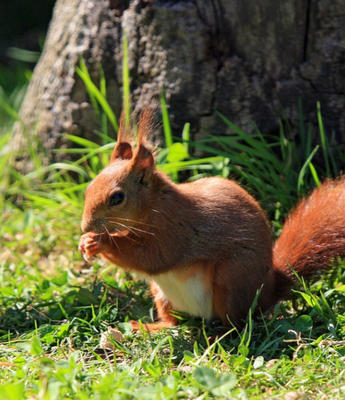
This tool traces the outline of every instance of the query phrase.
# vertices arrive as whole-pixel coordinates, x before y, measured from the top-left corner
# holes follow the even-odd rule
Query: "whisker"
[[[145,233],[149,234],[153,236],[155,236],[155,233],[148,231],[138,228],[134,227],[131,227],[131,229],[136,230],[136,231]]]
[[[157,227],[157,226],[145,223],[138,221],[132,220],[132,219],[116,217],[112,217],[118,220],[123,221],[133,222],[140,225],[144,225],[146,226],[155,228],[159,229],[161,229]]]
[[[139,244],[139,242],[130,237],[126,235],[124,236],[122,236],[133,242],[137,244]],[[109,238],[113,238],[113,236],[115,235],[111,234],[107,229],[107,231]],[[120,230],[115,227],[113,228],[117,231],[115,232],[121,232]],[[136,233],[134,232],[133,232],[134,234]],[[106,229],[105,226],[104,228]],[[115,244],[117,245],[116,242]],[[126,228],[128,228],[127,226]],[[115,239],[111,239],[113,240]]]
[[[108,239],[110,236],[105,226],[102,224],[102,225],[104,229],[108,235]],[[100,245],[101,239],[101,235],[100,233],[98,241],[98,245]]]
[[[122,237],[126,238],[131,241],[137,244],[138,244],[140,243],[127,235],[126,235]]]
[[[125,225],[121,224],[117,222],[115,222],[107,221],[111,223],[109,224],[119,224],[124,227],[124,228],[128,230],[138,237],[140,238],[140,237],[136,232],[132,231],[132,229]],[[122,236],[126,238],[131,241],[137,244],[139,244],[140,243],[127,235]],[[119,229],[115,228],[117,231],[118,232],[122,232]]]
[[[102,224],[103,227],[107,233],[109,237],[110,239],[111,237],[111,239],[117,248],[120,254],[122,254],[122,253],[118,245],[114,239],[113,236],[111,236],[108,230],[104,224]]]
[[[110,244],[112,244],[112,238],[108,231],[106,232],[109,240]]]
[[[140,237],[136,232],[132,231],[132,227],[129,227],[121,223],[117,222],[109,221],[111,224],[117,224],[125,228],[126,229],[127,229],[131,232],[138,237]]]
[[[134,234],[139,237],[140,237],[137,233],[132,231],[133,230],[137,230],[135,231],[146,233],[155,236],[155,233],[144,230],[139,228],[133,227],[129,227],[116,221],[111,221],[113,220],[108,219],[108,222],[112,224],[117,224],[122,226],[129,230]]]

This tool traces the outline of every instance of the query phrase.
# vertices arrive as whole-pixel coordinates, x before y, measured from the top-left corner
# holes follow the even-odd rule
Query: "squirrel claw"
[[[90,261],[99,251],[99,244],[95,239],[95,238],[87,234],[86,234],[81,237],[78,249],[85,261],[90,262]]]
[[[90,262],[90,258],[83,252],[81,252],[83,258],[86,262]]]

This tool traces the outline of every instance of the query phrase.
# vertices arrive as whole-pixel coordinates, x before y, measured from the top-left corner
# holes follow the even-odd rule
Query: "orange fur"
[[[225,327],[232,323],[241,326],[256,295],[261,288],[258,304],[264,311],[287,296],[296,279],[289,266],[308,279],[319,271],[330,267],[332,259],[345,256],[345,180],[328,181],[300,203],[287,220],[281,236],[272,248],[269,225],[265,215],[256,201],[243,189],[233,181],[220,178],[205,178],[191,183],[175,184],[164,174],[156,169],[148,138],[153,113],[147,111],[140,117],[138,143],[135,149],[126,136],[121,135],[113,153],[111,162],[89,186],[86,192],[82,228],[85,233],[80,239],[79,250],[88,259],[98,254],[127,270],[139,272],[152,282],[151,287],[158,313],[158,323],[146,325],[151,331],[175,325],[177,321],[169,311],[174,308],[199,316],[220,318]],[[125,196],[120,204],[110,205],[111,196],[120,192]],[[135,330],[139,326],[133,322]]]
[[[153,129],[153,122],[154,110],[152,109],[146,109],[140,114],[139,118],[138,131],[138,145],[149,145],[148,136],[152,131]]]

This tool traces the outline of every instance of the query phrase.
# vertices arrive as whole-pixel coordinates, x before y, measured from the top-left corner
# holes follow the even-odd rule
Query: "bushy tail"
[[[279,299],[284,298],[288,289],[296,282],[296,278],[291,268],[295,270],[299,276],[308,279],[320,271],[328,269],[332,266],[332,261],[336,261],[340,257],[345,257],[345,178],[334,180],[328,180],[319,188],[314,190],[309,197],[303,199],[291,213],[286,221],[281,235],[274,245],[273,256],[276,279],[276,294]]]

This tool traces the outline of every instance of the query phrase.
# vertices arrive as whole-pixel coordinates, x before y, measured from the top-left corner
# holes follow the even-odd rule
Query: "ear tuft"
[[[118,134],[117,137],[118,140],[111,157],[110,164],[118,159],[122,159],[129,160],[133,157],[132,147],[130,143],[130,134],[129,127],[126,127],[124,112],[121,112],[120,123]]]
[[[144,145],[148,140],[149,135],[152,133],[153,127],[153,122],[154,110],[151,108],[145,108],[140,114],[138,124],[138,145]]]
[[[147,108],[140,113],[138,124],[138,131],[137,146],[133,156],[133,151],[131,143],[133,138],[132,137],[133,124],[130,126],[126,126],[124,112],[121,113],[120,124],[118,135],[118,140],[111,157],[110,162],[113,162],[119,159],[129,160],[133,159],[132,166],[133,168],[138,170],[153,169],[154,165],[154,158],[151,151],[147,148],[151,146],[150,145],[148,138],[153,129],[153,121],[154,109],[152,108]]]
[[[131,129],[131,125],[126,123],[126,120],[125,113],[123,110],[121,113],[119,125],[119,130],[117,136],[118,142],[126,142],[130,143],[132,138]]]
[[[139,117],[138,126],[138,137],[137,146],[134,153],[132,161],[132,171],[142,174],[141,179],[141,183],[148,184],[154,170],[155,165],[155,161],[151,150],[150,149],[150,144],[148,138],[151,133],[153,129],[153,120],[154,110],[151,108],[146,108],[141,113]]]

